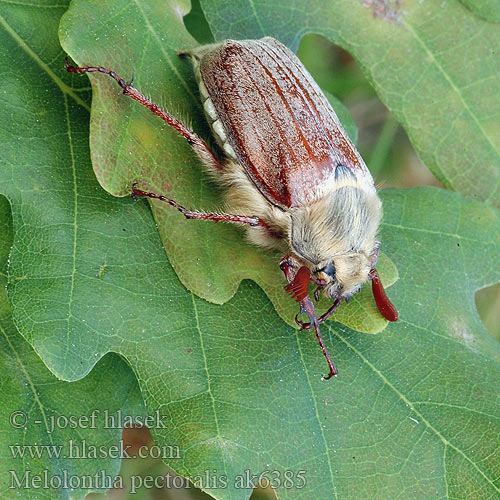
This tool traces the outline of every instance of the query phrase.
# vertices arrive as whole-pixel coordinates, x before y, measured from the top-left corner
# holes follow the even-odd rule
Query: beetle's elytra
[[[98,66],[74,67],[66,63],[68,71],[76,73],[100,72],[115,78],[125,94],[147,107],[185,137],[203,163],[225,187],[226,205],[231,207],[231,213],[214,213],[191,211],[163,195],[144,191],[133,185],[132,194],[162,200],[178,209],[188,218],[246,224],[248,239],[256,245],[277,248],[286,253],[279,264],[289,282],[285,289],[300,303],[301,311],[309,315],[310,323],[297,322],[303,329],[314,328],[329,367],[327,379],[337,374],[320,335],[319,324],[332,314],[341,301],[355,294],[364,283],[371,280],[375,301],[380,312],[388,321],[396,321],[399,314],[386,296],[375,268],[380,245],[376,238],[382,215],[382,207],[370,173],[321,90],[296,56],[277,40],[268,37],[260,40],[230,40],[180,53],[191,58],[207,120],[223,153],[223,160],[213,153],[204,141],[167,111],[161,109],[112,71]],[[310,280],[317,284],[316,300],[320,291],[335,301],[329,310],[317,319],[308,291]]]

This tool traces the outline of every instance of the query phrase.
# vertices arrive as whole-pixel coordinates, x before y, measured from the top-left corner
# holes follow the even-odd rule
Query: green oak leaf
[[[0,278],[0,320],[10,315],[10,308],[8,304],[7,293],[6,289],[8,274],[8,259],[12,244],[12,226],[11,209],[8,200],[4,197],[0,195]]]
[[[195,42],[184,28],[181,15],[187,10],[174,2],[136,2],[117,1],[105,4],[91,0],[80,0],[73,3],[61,21],[60,34],[62,46],[78,64],[105,66],[124,76],[135,74],[135,85],[154,101],[163,104],[175,114],[188,117],[194,128],[204,137],[209,136],[189,62],[178,58],[177,51],[195,46]],[[208,210],[221,210],[221,191],[210,179],[184,139],[137,103],[120,95],[118,84],[106,75],[90,75],[94,91],[90,137],[93,166],[100,184],[114,196],[128,195],[135,180],[146,190],[162,193],[193,209]],[[161,237],[170,260],[183,284],[197,295],[215,303],[225,303],[234,295],[242,279],[250,278],[259,284],[273,301],[277,310],[289,324],[296,326],[294,319],[299,307],[282,291],[286,283],[278,265],[281,255],[275,252],[254,247],[246,242],[241,228],[198,221],[187,221],[167,204],[153,201],[152,207]],[[366,292],[355,298],[356,305],[347,314],[342,307],[336,319],[363,332],[375,333],[381,331],[387,323],[374,306],[373,298]],[[354,139],[358,130],[346,108],[335,98],[328,96]],[[385,286],[390,286],[397,278],[397,270],[390,264],[379,269]],[[323,301],[320,310],[325,311],[331,303]]]
[[[500,7],[499,3],[495,0],[461,0],[461,3],[468,8],[478,16],[488,21],[493,22],[500,22]]]
[[[86,138],[88,127],[85,92],[78,87],[85,79],[70,79],[62,71],[63,54],[54,48],[54,35],[23,28],[19,16],[30,29],[41,14],[58,18],[60,11],[2,4],[3,34],[12,70],[0,82],[10,99],[3,103],[1,136],[4,152],[1,162],[0,191],[7,193],[12,206],[14,239],[9,268],[9,292],[15,323],[51,371],[67,381],[85,376],[106,352],[119,352],[135,372],[149,414],[159,410],[169,423],[166,429],[152,429],[157,445],[179,445],[181,458],[167,461],[174,470],[193,479],[209,470],[217,479],[227,475],[229,487],[215,489],[201,483],[216,499],[248,499],[252,488],[235,488],[236,475],[266,472],[270,478],[281,479],[291,470],[293,483],[276,487],[278,499],[416,499],[495,497],[500,493],[498,390],[500,379],[500,346],[484,329],[474,307],[473,292],[500,280],[499,261],[500,216],[494,209],[443,190],[432,188],[383,192],[385,215],[381,238],[401,277],[389,290],[402,318],[378,335],[362,335],[336,322],[322,326],[323,337],[340,371],[337,379],[322,381],[326,366],[313,335],[290,328],[281,320],[264,292],[252,281],[243,281],[233,299],[223,305],[209,304],[184,288],[169,264],[146,203],[113,198],[100,189],[93,175]],[[296,475],[305,469],[306,487],[302,489]],[[11,8],[24,16],[7,15]]]
[[[421,159],[443,185],[468,197],[500,207],[500,80],[498,76],[498,47],[500,43],[500,25],[482,20],[456,0],[446,1],[408,0],[404,2],[375,0],[303,1],[287,2],[256,0],[200,0],[215,40],[268,36],[275,36],[294,50],[305,33],[321,34],[353,55],[373,85],[380,98],[406,130],[411,141]],[[466,3],[485,7],[486,2],[471,2]]]
[[[13,325],[6,293],[0,296],[0,376],[0,420],[2,424],[0,434],[0,466],[3,472],[0,482],[0,495],[2,499],[16,498],[39,499],[43,493],[43,499],[84,499],[89,491],[106,490],[113,484],[122,460],[114,450],[119,449],[124,418],[144,417],[143,402],[133,372],[117,355],[107,355],[86,378],[74,383],[60,381],[51,373]],[[10,206],[5,197],[0,196],[0,266],[6,270],[8,254],[13,240]],[[93,446],[109,452],[109,457],[92,457]],[[72,485],[72,489],[57,486],[66,483]]]
[[[86,378],[73,383],[60,381],[48,370],[32,348],[16,330],[10,318],[2,318],[0,324],[1,410],[2,429],[0,436],[2,477],[0,483],[0,494],[2,499],[18,498],[29,499],[84,499],[89,492],[109,489],[114,482],[121,466],[120,445],[123,419],[143,417],[143,404],[136,380],[129,366],[117,355],[107,355]],[[94,456],[95,449],[104,454],[109,452],[109,456]]]
[[[184,25],[194,38],[201,44],[207,44],[214,43],[214,38],[200,5],[200,0],[191,0],[191,8],[188,14],[183,17]]]

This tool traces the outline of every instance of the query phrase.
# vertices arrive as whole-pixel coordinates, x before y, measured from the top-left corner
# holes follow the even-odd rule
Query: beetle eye
[[[335,265],[333,261],[331,261],[325,266],[317,271],[318,272],[322,272],[326,274],[332,278],[332,280],[334,280],[336,276],[336,272]]]

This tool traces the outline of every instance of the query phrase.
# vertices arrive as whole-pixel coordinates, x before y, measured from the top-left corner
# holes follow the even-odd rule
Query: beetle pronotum
[[[224,157],[221,161],[202,139],[167,111],[163,110],[112,71],[102,67],[73,67],[66,61],[67,70],[74,73],[100,72],[111,76],[120,86],[125,94],[148,108],[181,134],[187,140],[202,162],[224,186],[227,205],[231,207],[232,213],[219,213],[191,211],[165,196],[132,187],[132,195],[160,199],[181,211],[186,218],[228,222],[246,225],[248,239],[256,245],[281,249],[286,255],[281,259],[280,266],[289,283],[285,288],[300,304],[301,309],[310,319],[309,324],[296,320],[302,329],[314,329],[329,367],[328,379],[337,373],[321,337],[319,324],[332,314],[341,302],[356,293],[365,282],[371,280],[375,301],[380,312],[388,321],[396,321],[399,314],[386,296],[375,267],[380,245],[376,238],[382,215],[382,208],[370,172],[343,129],[333,109],[313,79],[295,55],[274,38],[264,38],[260,40],[227,40],[222,43],[203,46],[180,54],[191,58],[206,116]],[[309,281],[316,283],[315,299],[320,291],[335,301],[326,313],[317,318],[308,291]]]

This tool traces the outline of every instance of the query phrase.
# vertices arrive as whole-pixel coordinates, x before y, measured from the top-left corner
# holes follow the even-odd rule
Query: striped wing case
[[[288,48],[272,38],[264,38],[260,40],[227,41],[208,50],[201,56],[200,65],[201,76],[227,135],[228,141],[247,174],[270,203],[284,209],[308,205],[321,198],[326,191],[334,189],[336,168],[340,164],[349,168],[355,175],[359,183],[374,184],[366,166],[349,139],[329,103],[315,82],[299,60]]]

